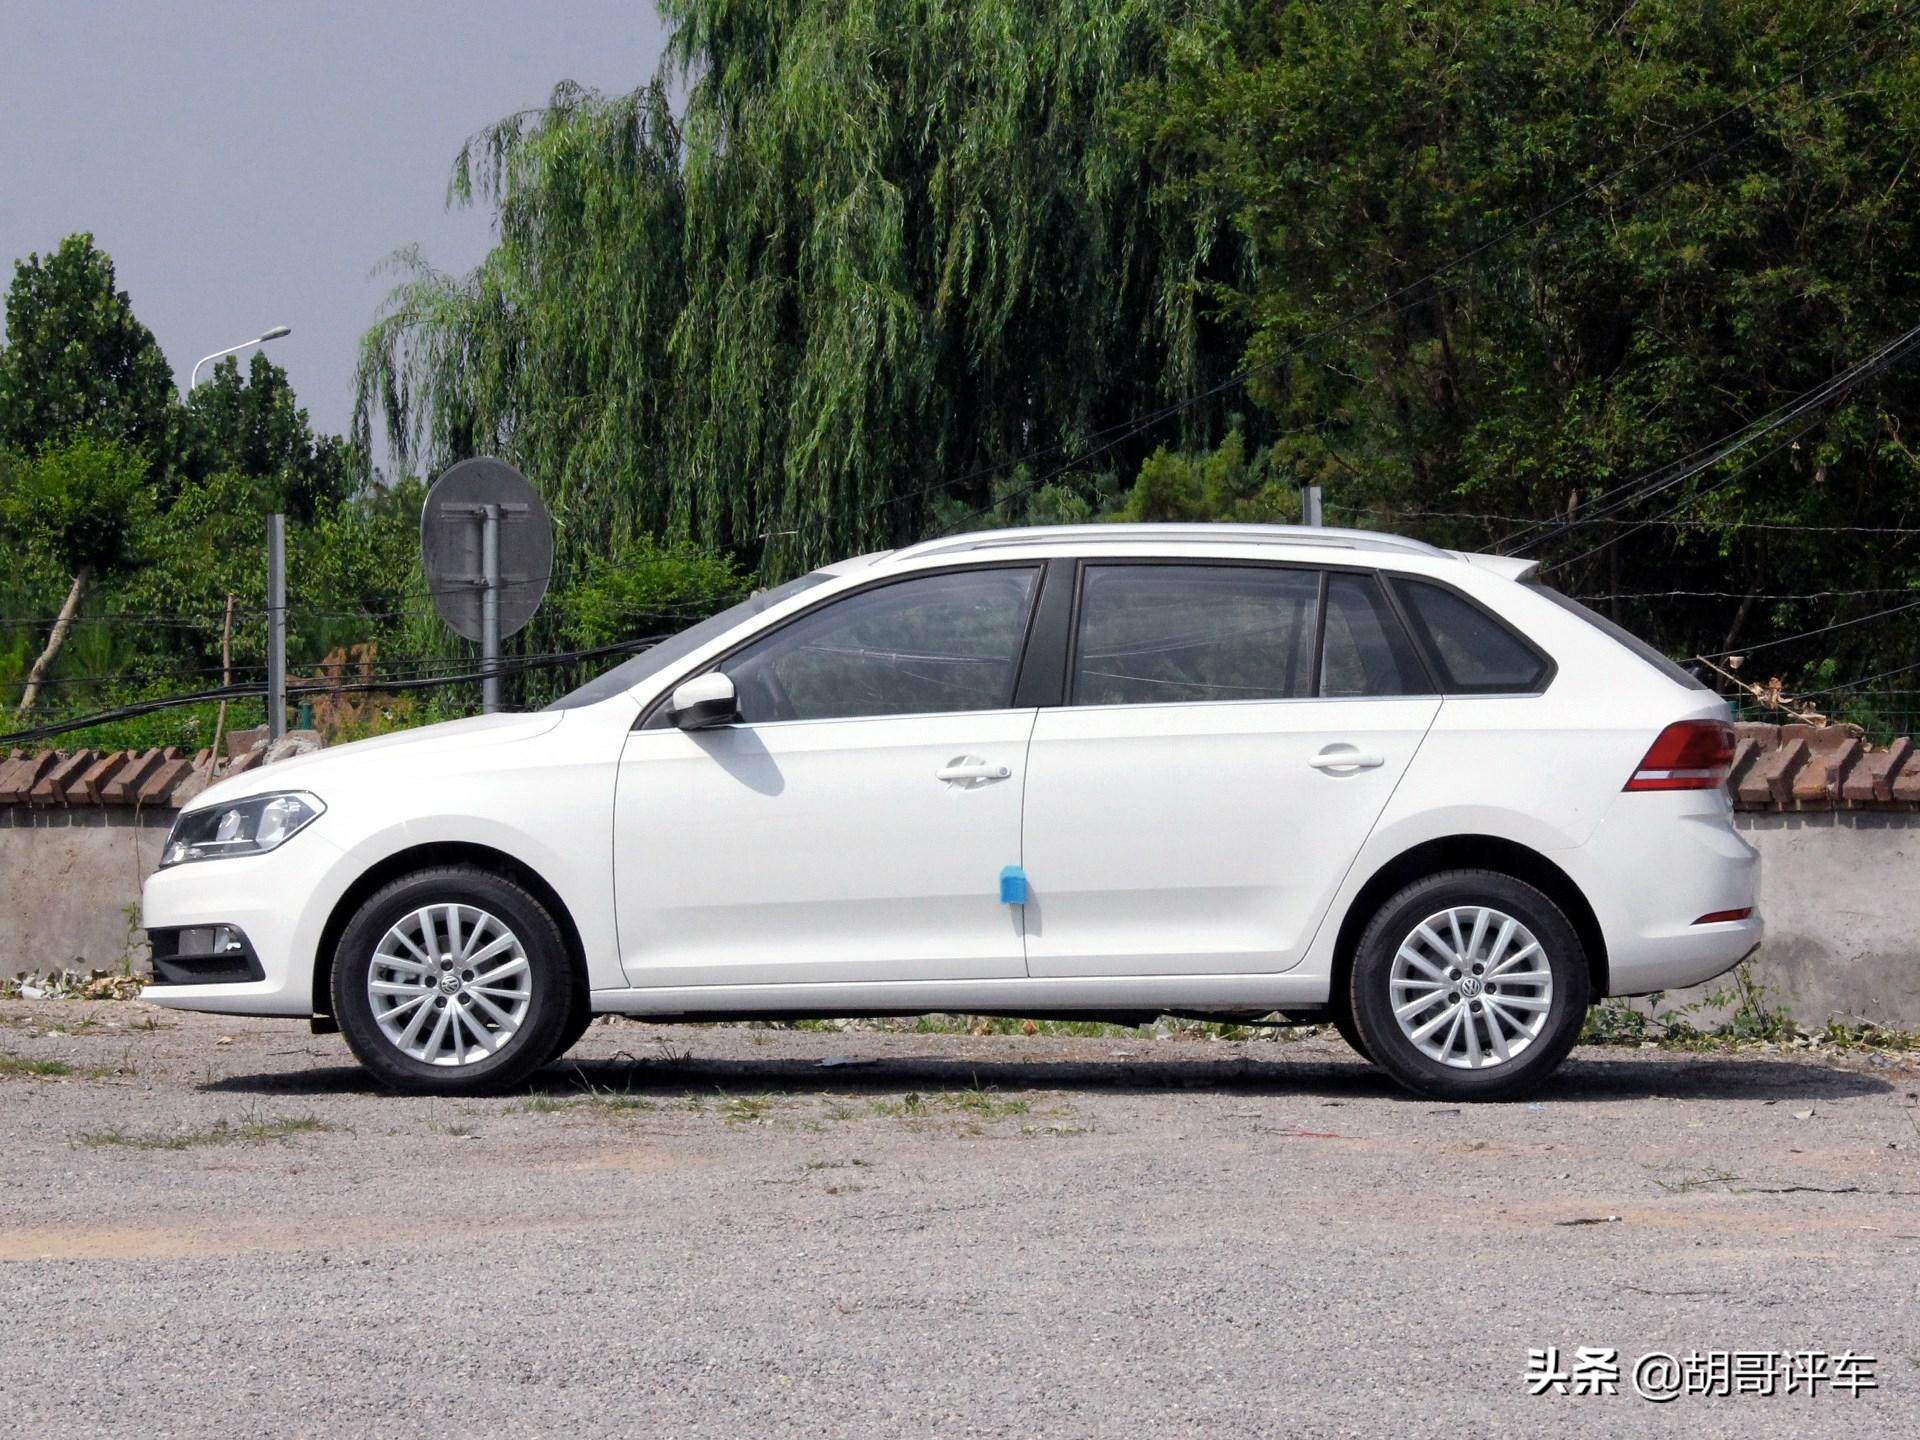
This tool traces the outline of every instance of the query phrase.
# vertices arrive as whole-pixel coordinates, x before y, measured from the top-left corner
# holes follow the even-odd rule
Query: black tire
[[[519,1082],[553,1058],[577,1014],[587,1008],[575,1000],[579,987],[559,926],[543,904],[521,885],[477,866],[457,865],[424,869],[392,882],[368,898],[347,926],[335,954],[331,982],[334,1015],[355,1057],[385,1086],[404,1093],[454,1096],[497,1092]],[[425,906],[468,904],[499,918],[518,939],[528,964],[531,991],[520,1026],[498,1050],[481,1060],[455,1066],[432,1065],[403,1051],[380,1029],[367,988],[376,948],[391,926]]]
[[[1361,936],[1350,978],[1349,1005],[1366,1054],[1398,1082],[1415,1093],[1453,1101],[1506,1100],[1534,1089],[1558,1066],[1577,1040],[1590,1001],[1589,959],[1577,933],[1559,906],[1538,889],[1511,876],[1486,870],[1455,870],[1431,876],[1404,887],[1380,907]],[[1425,1053],[1395,1019],[1390,983],[1395,955],[1423,921],[1446,910],[1479,905],[1511,917],[1531,931],[1539,944],[1552,985],[1541,1031],[1510,1059],[1472,1068],[1448,1064]],[[1454,1000],[1441,993],[1435,1004],[1460,1005],[1480,1017],[1472,999],[1457,991]],[[1502,1044],[1517,1038],[1514,1031],[1501,1027]],[[1482,1028],[1501,1024],[1489,1014],[1479,1022]],[[1413,1023],[1441,1013],[1438,1009],[1415,1016]]]
[[[595,1018],[590,1006],[586,989],[582,987],[576,987],[575,1007],[559,1040],[547,1063],[551,1063],[564,1057],[581,1039]]]
[[[1340,1036],[1363,1061],[1372,1064],[1372,1055],[1368,1051],[1350,1010],[1343,1000],[1332,1006],[1330,1019]]]

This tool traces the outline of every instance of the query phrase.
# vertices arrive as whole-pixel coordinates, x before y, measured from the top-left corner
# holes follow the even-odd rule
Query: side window
[[[1394,582],[1429,657],[1438,665],[1443,686],[1448,693],[1498,693],[1527,692],[1537,689],[1547,676],[1549,663],[1507,626],[1451,590],[1428,583],[1398,579]]]
[[[1009,708],[1038,572],[1031,567],[956,572],[900,581],[851,595],[801,618],[735,654],[720,667],[735,683],[745,722],[848,718]]]
[[[1309,693],[1319,584],[1317,571],[1273,567],[1149,564],[1089,566],[1085,568],[1073,665],[1071,704],[1107,705],[1295,698]]]
[[[1383,697],[1431,692],[1431,687],[1401,623],[1389,605],[1378,581],[1371,576],[1337,573],[1328,577],[1320,692],[1323,697]]]

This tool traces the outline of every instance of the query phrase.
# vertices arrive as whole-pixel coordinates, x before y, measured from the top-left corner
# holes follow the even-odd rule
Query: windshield
[[[631,689],[655,674],[682,659],[745,620],[831,578],[826,572],[813,572],[756,594],[638,653],[548,705],[547,710],[560,710],[590,705]]]

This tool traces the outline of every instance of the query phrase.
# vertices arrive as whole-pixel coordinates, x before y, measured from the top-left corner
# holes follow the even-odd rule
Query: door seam
[[[1346,889],[1372,835],[1388,812],[1399,790],[1405,783],[1446,705],[1446,698],[1442,696],[1406,763],[1342,873],[1296,964],[1289,970],[1297,970],[1312,953],[1334,909],[1335,902]],[[1331,998],[1331,969],[1328,970],[1329,996]]]
[[[1025,876],[1025,814],[1032,764],[1031,758],[1033,742],[1042,709],[1036,708],[1033,713],[1025,748],[1021,770],[1021,787],[1018,811],[1017,863]],[[1027,940],[1027,907],[1024,903],[1019,909],[1019,934],[1023,975],[1032,979]],[[1031,875],[1027,877],[1028,904],[1032,902],[1033,886]]]

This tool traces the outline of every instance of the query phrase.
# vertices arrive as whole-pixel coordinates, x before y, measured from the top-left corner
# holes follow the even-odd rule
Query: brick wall
[[[74,750],[10,751],[0,761],[0,807],[26,807],[46,809],[129,808],[136,810],[180,808],[209,784],[294,753],[315,748],[319,737],[302,731],[268,746],[263,728],[232,733],[218,761],[208,748],[189,758],[177,748],[124,751]]]
[[[1869,746],[1851,726],[1743,724],[1736,726],[1737,744],[1729,785],[1737,810],[1786,812],[1859,810],[1920,811],[1920,765],[1912,739],[1903,736],[1884,746]]]

